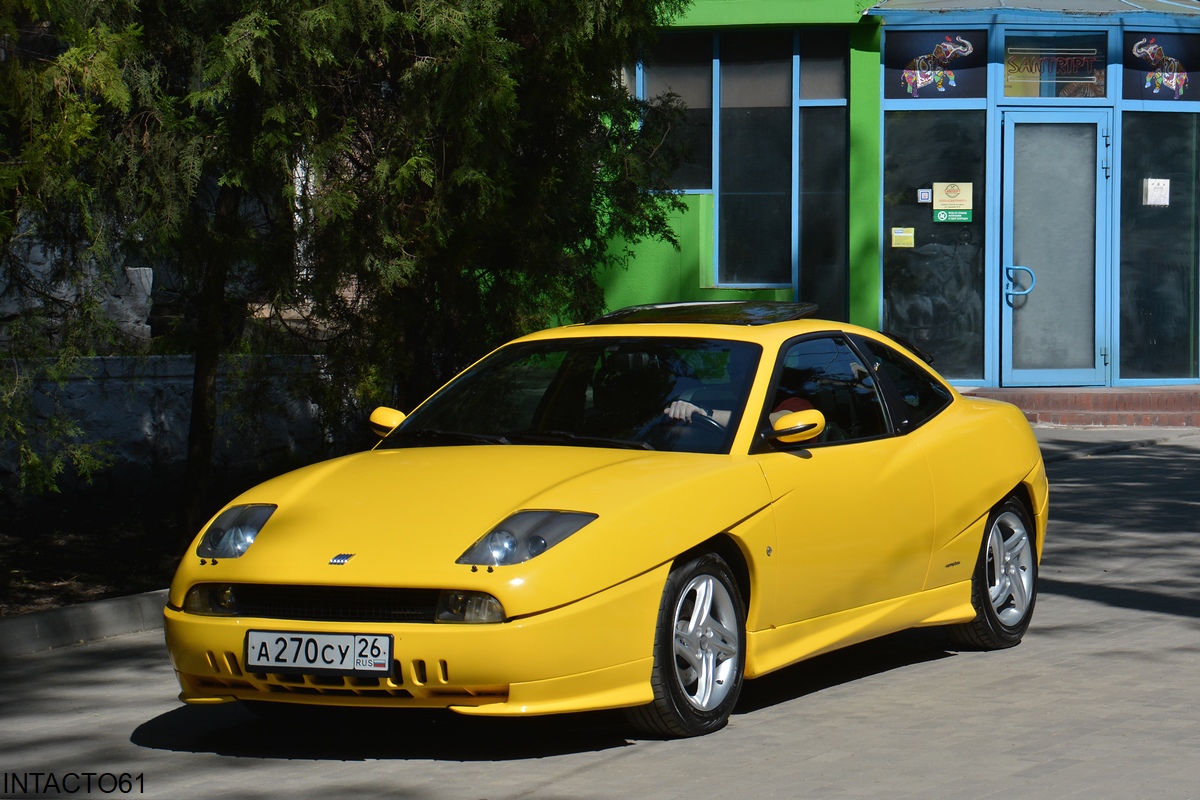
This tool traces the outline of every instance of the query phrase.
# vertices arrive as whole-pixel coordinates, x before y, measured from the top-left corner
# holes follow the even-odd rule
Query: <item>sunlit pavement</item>
[[[507,721],[469,719],[443,713],[374,714],[284,727],[261,722],[237,707],[182,707],[158,630],[8,659],[0,664],[0,763],[9,791],[18,777],[32,790],[36,772],[54,776],[129,775],[131,793],[162,797],[637,798],[1061,798],[1200,798],[1200,436],[1191,431],[1129,433],[1145,446],[1088,456],[1108,448],[1098,432],[1055,431],[1056,440],[1074,442],[1056,457],[1044,440],[1052,483],[1052,521],[1033,626],[1020,647],[996,653],[952,653],[937,631],[909,632],[816,659],[750,683],[728,728],[711,736],[685,741],[638,740],[615,713]]]

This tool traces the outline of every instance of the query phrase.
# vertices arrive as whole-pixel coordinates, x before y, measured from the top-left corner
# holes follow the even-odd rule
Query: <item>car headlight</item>
[[[228,584],[200,584],[191,588],[186,595],[183,607],[186,612],[200,615],[233,616],[238,614],[238,604],[235,587]]]
[[[498,623],[504,621],[504,614],[502,606],[496,598],[487,593],[466,591],[442,591],[439,596],[437,611],[435,617],[436,622],[485,623]]]
[[[204,558],[237,558],[244,554],[253,543],[260,531],[277,507],[271,504],[250,504],[230,507],[221,513],[206,530],[196,550],[198,556]]]
[[[577,512],[551,511],[521,511],[510,516],[478,540],[455,563],[489,566],[502,566],[522,563],[543,553],[579,530],[597,518],[596,514]]]

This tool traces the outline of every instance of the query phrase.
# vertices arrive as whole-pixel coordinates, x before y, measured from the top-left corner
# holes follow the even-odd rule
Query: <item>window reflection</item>
[[[850,442],[887,435],[889,431],[876,384],[871,372],[855,354],[844,338],[838,336],[806,339],[790,346],[785,353],[776,386],[771,395],[770,409],[787,408],[787,402],[797,400],[822,412],[827,426],[816,442]]]
[[[683,138],[684,162],[673,177],[672,186],[681,189],[706,190],[712,188],[712,96],[713,92],[712,33],[665,33],[655,49],[653,59],[645,64],[646,96],[653,98],[672,93],[678,96],[686,106],[686,124],[680,134]]]
[[[800,145],[801,161],[799,210],[800,232],[799,251],[800,299],[817,304],[821,318],[848,320],[848,227],[849,211],[848,188],[848,158],[845,134],[848,124],[846,107],[804,107],[800,109]]]
[[[1124,114],[1120,286],[1120,377],[1125,378],[1198,378],[1197,265],[1200,261],[1196,143],[1200,138],[1200,122],[1195,115],[1128,111]],[[1152,192],[1149,181],[1156,181]]]
[[[792,279],[791,237],[792,87],[792,35],[787,32],[724,35],[721,39],[721,100],[719,281],[727,284],[790,284]]]
[[[939,372],[953,379],[980,379],[984,373],[984,255],[986,111],[898,111],[885,114],[885,232],[895,228],[913,229],[912,246],[889,246],[893,242],[884,241],[884,327],[932,354]],[[934,182],[973,183],[973,222],[935,222],[931,204],[918,203],[918,189],[931,187]]]
[[[711,32],[666,32],[643,63],[645,96],[655,97],[672,91],[688,106],[685,139],[686,162],[672,180],[673,187],[697,193],[716,188],[716,250],[710,276],[717,286],[792,287],[797,272],[799,299],[817,303],[824,318],[848,319],[848,39],[842,30],[796,31],[770,30]],[[714,74],[719,83],[720,107],[713,112]],[[800,80],[794,81],[798,59]]]
[[[382,446],[395,447],[488,444],[520,444],[589,447],[618,447],[704,453],[727,452],[741,416],[762,348],[752,343],[702,339],[642,337],[595,337],[509,344],[470,368],[420,406]],[[667,417],[663,411],[674,401],[684,401],[710,411],[721,409],[723,420],[720,425],[680,422]]]

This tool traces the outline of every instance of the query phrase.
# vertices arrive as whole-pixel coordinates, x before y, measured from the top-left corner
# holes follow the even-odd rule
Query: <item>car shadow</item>
[[[939,628],[907,630],[812,658],[746,683],[734,715],[748,714],[838,686],[897,669],[954,656],[945,630]]]
[[[618,749],[646,737],[630,727],[619,711],[522,718],[469,717],[442,710],[354,710],[312,709],[312,715],[282,720],[264,720],[236,703],[213,706],[182,706],[139,725],[129,737],[134,745],[150,749],[268,759],[491,761],[522,760]],[[814,658],[746,684],[734,714],[744,715],[890,670],[947,657],[946,637],[938,630],[916,630],[904,632]]]
[[[588,752],[598,752],[629,745],[629,729],[619,711],[526,718],[491,718],[469,717],[442,710],[345,709],[311,709],[312,715],[278,720],[260,718],[237,703],[215,706],[183,706],[139,725],[129,739],[134,745],[153,749],[267,759],[302,759],[348,761],[373,760],[499,761],[522,760]]]

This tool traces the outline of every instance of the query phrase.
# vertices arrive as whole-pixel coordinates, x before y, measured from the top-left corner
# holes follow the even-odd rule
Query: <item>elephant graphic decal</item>
[[[916,98],[921,88],[934,84],[939,92],[945,92],[944,84],[947,80],[951,87],[956,86],[954,72],[947,67],[953,59],[973,53],[973,44],[959,36],[954,38],[962,44],[957,44],[947,35],[944,42],[937,43],[932,52],[913,59],[902,72],[902,80],[909,94]]]
[[[1163,86],[1174,91],[1174,99],[1179,99],[1183,93],[1188,80],[1187,73],[1177,59],[1167,56],[1161,46],[1155,43],[1154,37],[1148,40],[1143,38],[1133,45],[1132,54],[1147,61],[1154,69],[1146,74],[1145,89],[1154,84],[1154,93],[1158,94]]]

